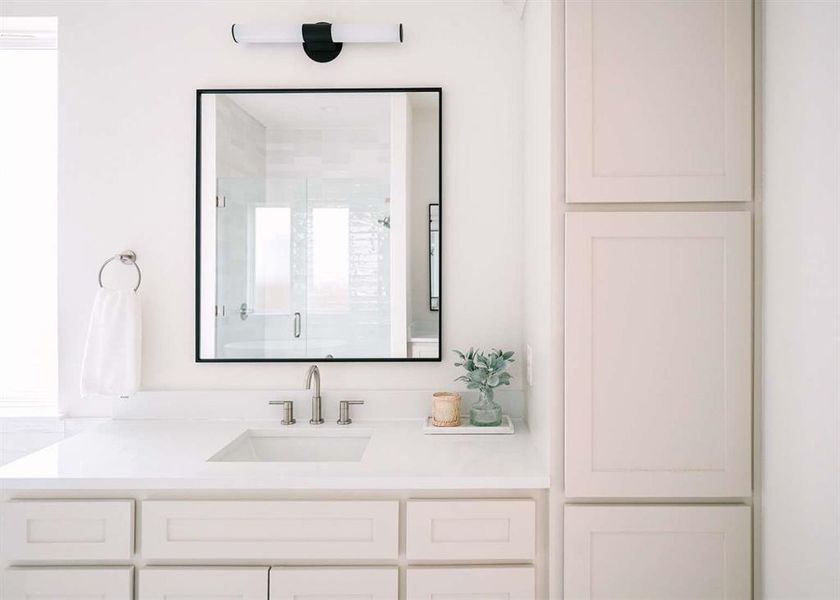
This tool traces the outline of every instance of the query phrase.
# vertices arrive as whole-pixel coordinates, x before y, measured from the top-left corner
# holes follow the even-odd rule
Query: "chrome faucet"
[[[313,376],[314,374],[315,384],[312,399],[310,424],[323,424],[324,420],[322,416],[321,407],[320,378],[320,373],[317,365],[312,365],[308,370],[305,379],[305,388],[310,390]]]

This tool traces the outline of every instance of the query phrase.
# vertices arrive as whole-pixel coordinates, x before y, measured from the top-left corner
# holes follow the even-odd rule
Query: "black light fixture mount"
[[[311,24],[305,24],[301,25],[303,41],[303,47],[304,51],[308,57],[317,62],[324,63],[334,60],[340,53],[344,43],[334,41],[332,37],[332,24],[325,22]]]

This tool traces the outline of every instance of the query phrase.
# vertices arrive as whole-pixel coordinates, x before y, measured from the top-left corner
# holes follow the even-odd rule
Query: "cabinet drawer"
[[[3,505],[2,538],[4,556],[10,562],[81,562],[86,561],[125,562],[131,559],[133,551],[133,500],[98,500],[36,501],[22,500],[8,502]]]
[[[142,504],[142,526],[141,551],[144,559],[261,560],[314,559],[397,560],[399,550],[399,501],[147,501]]]
[[[407,504],[407,560],[414,561],[477,560],[532,560],[535,555],[535,502],[530,499],[516,500],[410,500]]]
[[[535,584],[535,571],[533,567],[455,568],[434,568],[414,567],[407,570],[406,591],[407,600],[472,600],[476,599],[487,600],[532,600],[536,599]]]
[[[378,567],[374,568],[344,567],[339,568],[319,567],[296,568],[292,567],[272,567],[270,573],[270,590],[269,599],[274,600],[301,600],[305,598],[324,600],[356,599],[361,600],[397,600],[399,596],[399,576],[397,567]]]
[[[51,568],[34,567],[32,568],[12,568],[5,571],[3,579],[3,598],[9,600],[73,598],[75,600],[132,600],[133,579],[131,567],[98,568],[78,567]]]
[[[138,600],[205,600],[212,598],[231,600],[265,600],[267,591],[268,567],[151,567],[138,570]]]

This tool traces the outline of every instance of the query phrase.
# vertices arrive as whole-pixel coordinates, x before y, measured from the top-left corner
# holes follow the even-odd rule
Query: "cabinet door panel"
[[[399,593],[399,582],[398,569],[394,567],[363,568],[359,567],[272,567],[270,573],[270,600],[397,600]]]
[[[566,3],[566,70],[567,198],[569,202],[650,202],[749,201],[752,195],[752,2],[748,0],[635,0],[629,1],[577,0]]]
[[[150,567],[139,570],[138,587],[139,600],[203,600],[210,598],[221,600],[266,600],[268,585],[268,567]]]
[[[141,551],[144,559],[221,561],[238,559],[261,561],[290,560],[392,560],[399,556],[399,501],[227,501],[146,501],[142,503],[142,524]]]
[[[751,520],[749,506],[678,507],[648,506],[582,506],[566,505],[564,518],[564,600],[635,600],[642,598],[653,600],[748,600],[751,596]]]
[[[417,567],[407,569],[407,600],[535,600],[535,574],[534,567],[522,567],[501,567],[483,568],[475,567],[453,568],[431,568]]]
[[[406,554],[409,561],[443,562],[448,561],[532,561],[535,554],[535,501],[528,500],[409,500],[407,504],[406,523]]]
[[[30,568],[10,568],[5,571],[3,579],[2,598],[10,600],[131,600],[133,586],[132,567],[99,568],[89,567],[32,567]]]
[[[565,391],[566,495],[573,497],[745,497],[751,494],[751,225],[749,213],[572,213],[566,219],[565,351]]]
[[[129,561],[133,553],[133,500],[16,500],[3,503],[2,536],[4,556],[11,562],[93,562],[100,563]]]

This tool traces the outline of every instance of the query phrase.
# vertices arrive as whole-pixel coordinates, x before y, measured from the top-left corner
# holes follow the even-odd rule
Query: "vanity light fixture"
[[[244,44],[269,44],[292,43],[302,44],[305,53],[316,62],[329,62],[336,58],[341,51],[343,43],[402,43],[403,37],[402,24],[343,25],[321,22],[299,25],[264,25],[232,24],[231,31],[234,42]]]

